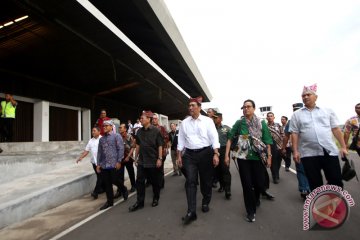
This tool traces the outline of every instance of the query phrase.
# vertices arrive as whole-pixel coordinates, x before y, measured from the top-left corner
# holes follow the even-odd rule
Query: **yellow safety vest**
[[[1,117],[4,118],[15,118],[16,105],[15,107],[14,107],[11,102],[2,101],[1,104],[2,109],[2,113]]]

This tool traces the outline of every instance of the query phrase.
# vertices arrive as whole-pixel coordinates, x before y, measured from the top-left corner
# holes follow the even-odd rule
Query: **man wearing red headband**
[[[180,168],[183,166],[186,174],[186,192],[188,207],[187,213],[183,219],[183,224],[188,224],[197,219],[196,210],[196,201],[197,183],[198,175],[200,175],[200,188],[203,196],[202,203],[202,210],[204,213],[209,211],[209,204],[211,200],[212,190],[212,182],[214,171],[214,166],[219,165],[219,152],[218,150],[220,146],[219,141],[218,134],[212,119],[206,116],[200,115],[202,98],[198,97],[189,99],[189,114],[190,116],[183,120],[180,126],[178,140],[178,144],[177,148],[178,152],[178,157],[177,161]],[[183,150],[185,150],[183,156],[182,154]]]

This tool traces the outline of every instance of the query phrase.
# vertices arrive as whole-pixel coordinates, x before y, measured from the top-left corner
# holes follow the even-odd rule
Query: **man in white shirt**
[[[138,130],[138,129],[142,128],[142,123],[141,125],[140,119],[137,119],[137,122],[133,125],[133,129],[131,130],[133,130],[133,134],[136,135]]]
[[[183,166],[186,174],[186,185],[185,183],[188,208],[187,214],[183,218],[183,224],[188,224],[197,219],[196,210],[196,201],[197,183],[198,175],[200,175],[200,188],[203,196],[202,203],[202,210],[204,213],[209,211],[209,204],[211,200],[212,190],[212,184],[214,169],[219,163],[219,152],[218,150],[220,146],[218,134],[212,119],[206,116],[200,115],[202,98],[198,97],[189,99],[189,114],[190,116],[183,120],[180,127],[178,139],[177,154],[177,160],[179,167]],[[185,150],[183,157],[182,154],[183,150]]]
[[[90,139],[83,152],[76,162],[78,163],[84,158],[88,155],[89,152],[91,152],[91,157],[90,161],[96,174],[97,178],[96,185],[91,195],[94,199],[97,199],[99,194],[104,192],[104,188],[99,174],[96,170],[97,162],[97,156],[99,140],[101,138],[100,131],[99,127],[93,127],[92,130],[92,134],[93,138]]]

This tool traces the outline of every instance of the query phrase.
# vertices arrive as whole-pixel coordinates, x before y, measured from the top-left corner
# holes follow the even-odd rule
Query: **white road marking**
[[[71,232],[76,229],[100,215],[111,209],[111,207],[104,210],[97,212],[76,224],[66,229],[50,239],[51,240],[57,240]],[[120,199],[114,203],[114,207],[115,206],[125,201],[123,200],[125,199]],[[172,173],[173,173],[173,170],[172,170],[164,175],[167,176]],[[129,194],[129,198],[134,195],[136,194],[136,192],[132,192],[134,193]]]

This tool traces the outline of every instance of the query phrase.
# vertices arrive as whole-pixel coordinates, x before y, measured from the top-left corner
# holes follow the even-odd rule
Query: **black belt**
[[[186,151],[195,152],[200,152],[211,147],[212,146],[209,146],[205,147],[197,149],[192,149],[186,148]]]

